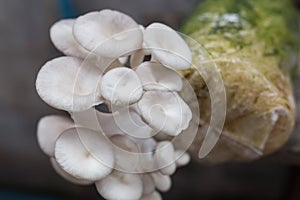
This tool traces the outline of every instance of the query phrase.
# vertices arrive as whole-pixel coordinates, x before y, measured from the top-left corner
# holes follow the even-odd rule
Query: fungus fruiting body
[[[191,52],[179,34],[168,26],[158,23],[152,24],[144,28],[127,15],[114,10],[104,10],[85,14],[76,19],[62,20],[54,24],[50,31],[51,40],[54,44],[65,56],[51,60],[42,67],[38,74],[36,82],[36,89],[42,100],[51,106],[69,113],[71,117],[53,116],[45,117],[38,124],[38,140],[41,148],[48,155],[55,170],[64,178],[76,184],[85,185],[95,183],[98,191],[104,198],[123,200],[129,199],[156,200],[161,199],[159,192],[168,191],[171,187],[171,175],[175,172],[177,167],[185,165],[190,161],[189,155],[172,143],[173,138],[188,130],[193,114],[189,106],[180,95],[183,88],[182,77],[174,70],[187,69],[191,64]],[[106,105],[107,111],[96,109],[99,104]],[[146,55],[151,57],[151,61],[143,62]]]

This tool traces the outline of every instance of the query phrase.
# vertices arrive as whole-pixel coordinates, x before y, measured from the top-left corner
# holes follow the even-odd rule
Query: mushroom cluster
[[[39,71],[36,82],[36,88],[39,95],[46,103],[55,108],[69,112],[70,117],[54,115],[43,117],[38,124],[37,135],[39,144],[44,153],[50,157],[51,164],[58,174],[67,180],[79,185],[87,185],[95,183],[98,192],[106,199],[154,200],[162,198],[157,190],[163,192],[169,190],[171,186],[171,176],[178,166],[184,166],[190,161],[190,157],[183,149],[177,148],[172,144],[172,139],[180,134],[189,127],[192,119],[192,111],[179,93],[183,88],[182,78],[176,71],[190,68],[191,62],[191,53],[187,45],[177,32],[162,23],[153,23],[146,27],[139,25],[130,17],[117,11],[109,10],[103,10],[98,12],[91,12],[74,19],[68,19],[59,21],[52,26],[50,32],[50,37],[56,48],[66,55],[47,62]],[[108,108],[107,113],[97,107],[104,105]]]

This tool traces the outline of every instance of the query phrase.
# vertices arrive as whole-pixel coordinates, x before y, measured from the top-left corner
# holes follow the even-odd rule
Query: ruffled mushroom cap
[[[55,143],[59,136],[66,130],[75,126],[74,122],[69,118],[67,117],[56,115],[49,115],[51,116],[46,116],[40,119],[38,123],[37,130],[37,135],[38,143],[43,152],[50,157],[54,156]]]
[[[192,117],[192,113],[189,107],[176,92],[154,91],[146,91],[140,101],[138,102],[138,106],[143,117],[149,124],[153,128],[157,130],[161,131],[169,135],[174,136],[178,135],[181,131],[187,128]]]
[[[85,110],[95,105],[102,103],[100,91],[99,82],[102,76],[102,72],[97,68],[87,62],[83,63],[80,59],[72,57],[61,57],[52,60],[46,63],[41,69],[38,74],[36,82],[36,88],[39,95],[44,101],[53,107],[64,110],[69,111],[76,111]]]
[[[143,85],[144,90],[152,90],[173,91],[180,91],[182,88],[182,82],[181,78],[179,74],[173,70],[169,69],[165,67],[159,63],[155,62],[144,62],[136,68],[136,72],[141,80]]]
[[[80,185],[90,185],[94,183],[91,181],[77,178],[69,174],[60,167],[60,166],[55,159],[56,158],[51,157],[50,160],[52,166],[57,173],[58,174],[63,178],[68,181],[75,184]]]
[[[120,68],[116,68],[109,71],[104,75],[102,79],[101,88],[102,96],[113,104],[118,106],[119,105],[128,105],[136,102],[141,98],[143,90],[141,82],[135,71],[131,69],[124,67],[118,67]]]
[[[105,199],[116,200],[138,200],[141,198],[143,189],[142,186],[142,181],[139,175],[135,174],[124,173],[116,171],[114,171],[114,172],[105,178],[100,181],[96,182],[96,187],[98,191]]]
[[[124,56],[134,50],[141,48],[143,39],[143,35],[141,30],[136,22],[130,17],[120,12],[106,9],[99,12],[91,12],[79,17],[75,22],[73,28],[73,33],[75,37],[82,46],[88,50],[94,52],[98,55],[113,58],[117,58],[121,56]]]
[[[55,150],[55,157],[57,161],[63,170],[79,179],[83,179],[92,181],[96,181],[101,179],[108,175],[112,170],[115,161],[113,149],[110,143],[107,138],[100,133],[84,128],[72,128],[64,132],[58,139],[56,143]]]
[[[146,48],[150,50],[152,56],[166,67],[176,70],[182,70],[187,69],[191,66],[192,56],[189,48],[185,42],[176,31],[165,25],[160,23],[153,23],[147,27],[144,33],[144,40]]]
[[[88,51],[79,44],[74,37],[73,34],[72,29],[73,31],[73,25],[75,21],[75,19],[65,19],[57,22],[53,25],[52,26],[50,30],[50,37],[52,41],[56,48],[66,55],[81,58],[86,58],[89,54],[90,52]]]

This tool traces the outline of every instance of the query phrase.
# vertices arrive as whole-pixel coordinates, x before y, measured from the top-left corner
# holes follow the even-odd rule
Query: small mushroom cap
[[[187,128],[192,117],[192,112],[188,106],[176,92],[154,91],[146,91],[140,101],[138,102],[138,106],[143,117],[147,121],[151,127],[155,129],[163,132],[169,135],[174,136],[178,135],[181,131]]]
[[[99,12],[91,12],[79,17],[75,22],[73,28],[73,33],[75,37],[82,46],[88,50],[94,52],[98,55],[113,58],[117,58],[125,55],[130,52],[140,48],[142,44],[143,36],[142,32],[137,23],[130,17],[125,14],[115,11],[106,9]]]
[[[162,198],[160,194],[156,191],[152,192],[152,193],[147,195],[143,195],[141,199],[139,200],[162,200]]]
[[[165,67],[159,63],[155,62],[144,62],[136,68],[136,72],[141,80],[143,85],[144,90],[153,90],[174,91],[178,91],[182,90],[182,82],[181,78],[179,74],[173,70],[169,69]]]
[[[135,71],[131,69],[124,67],[118,67],[120,68],[116,68],[109,71],[103,76],[102,81],[101,88],[102,96],[113,104],[118,105],[128,105],[136,102],[141,98],[143,90],[141,82]]]
[[[84,63],[80,59],[72,57],[61,57],[52,60],[46,63],[41,69],[38,74],[36,82],[36,88],[39,95],[46,103],[55,108],[64,110],[69,111],[78,111],[85,110],[89,108],[102,102],[101,98],[100,90],[98,82],[101,80],[102,74],[100,70],[86,62]]]
[[[55,150],[55,157],[60,166],[68,173],[77,178],[82,179],[93,181],[96,181],[101,179],[108,175],[111,172],[114,165],[114,154],[113,149],[110,143],[107,138],[100,133],[84,128],[72,128],[64,132],[58,139],[56,143]]]
[[[138,167],[139,163],[139,150],[137,144],[136,144],[131,140],[127,137],[123,135],[116,135],[110,138],[111,143],[112,142],[114,150],[115,156],[115,169],[119,171],[132,173],[137,172]]]
[[[75,184],[80,185],[90,185],[94,182],[88,180],[80,179],[77,178],[69,174],[61,168],[55,159],[56,158],[51,157],[50,160],[52,166],[57,173],[58,174],[66,180]]]
[[[187,153],[181,150],[176,150],[174,156],[175,156],[176,164],[179,167],[187,165],[191,160],[191,156]]]
[[[176,31],[165,25],[160,23],[153,23],[147,27],[144,33],[144,41],[146,46],[151,52],[154,57],[161,63],[167,67],[176,70],[182,70],[187,69],[190,67],[192,59],[191,51],[185,42]]]
[[[170,176],[161,174],[160,172],[155,172],[151,173],[151,175],[154,181],[156,187],[159,191],[164,192],[168,192],[166,191],[170,190],[172,184]]]
[[[176,166],[174,156],[175,151],[173,146],[171,142],[167,141],[163,141],[158,143],[155,150],[154,157],[156,165],[157,168],[160,169],[161,173],[165,175],[170,175],[174,173],[176,169]]]
[[[38,123],[37,130],[37,135],[38,143],[43,152],[47,155],[51,157],[55,156],[54,155],[55,144],[58,137],[66,130],[75,126],[74,122],[69,118],[64,116],[54,115],[49,115],[51,116],[46,116],[40,119]]]
[[[143,195],[148,195],[154,192],[155,190],[155,186],[154,181],[150,174],[145,174],[141,175],[141,176],[143,184]]]
[[[105,199],[120,200],[137,200],[141,198],[143,189],[142,187],[142,183],[141,179],[139,175],[135,174],[124,173],[116,171],[113,171],[110,175],[100,181],[96,182],[96,187],[98,191]]]
[[[52,26],[50,30],[50,37],[55,47],[66,55],[71,56],[82,58],[84,58],[88,56],[89,52],[78,43],[75,39],[72,32],[75,19],[65,19],[57,22],[53,25]]]

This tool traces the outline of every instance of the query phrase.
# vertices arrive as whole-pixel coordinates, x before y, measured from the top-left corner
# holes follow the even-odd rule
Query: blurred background
[[[197,0],[130,0],[126,1],[118,0],[25,0],[0,0],[0,137],[0,199],[101,199],[93,186],[76,186],[59,177],[50,166],[49,158],[42,153],[38,146],[36,138],[36,126],[39,119],[43,116],[50,114],[61,113],[47,105],[38,97],[34,86],[37,73],[41,66],[48,60],[61,55],[50,42],[48,30],[53,23],[62,18],[75,17],[89,11],[107,8],[119,10],[130,15],[139,23],[145,25],[155,21],[166,23],[177,30],[193,9]],[[163,194],[164,199],[245,199],[300,199],[300,155],[285,149],[275,155],[250,163],[223,164],[216,166],[212,166],[194,163],[178,171],[173,177],[173,186],[170,192]],[[295,87],[296,99],[300,104],[300,87]],[[298,118],[293,138],[297,138],[297,134],[300,130]],[[300,86],[299,77],[295,85]],[[298,105],[298,117],[300,114],[300,110]]]

